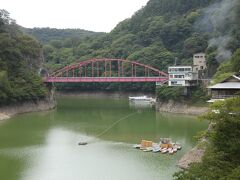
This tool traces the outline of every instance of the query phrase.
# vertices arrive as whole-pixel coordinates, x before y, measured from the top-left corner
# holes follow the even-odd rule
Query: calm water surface
[[[177,169],[175,165],[178,160],[189,150],[194,146],[196,142],[193,137],[197,132],[207,128],[207,122],[201,122],[194,117],[188,116],[158,113],[152,108],[137,108],[129,105],[128,99],[97,98],[71,97],[63,97],[58,99],[59,104],[56,110],[47,112],[34,113],[19,115],[7,121],[0,123],[0,179],[5,180],[124,180],[151,180],[160,179],[165,180],[172,179],[172,175]],[[166,155],[143,152],[132,148],[132,143],[138,143],[143,139],[153,140],[157,142],[162,137],[169,137],[183,145],[183,149],[176,154],[172,155]],[[137,112],[128,118],[121,121],[101,137],[95,137],[100,133],[107,128],[120,119],[134,112]],[[85,140],[92,142],[86,146],[78,146],[78,141]]]

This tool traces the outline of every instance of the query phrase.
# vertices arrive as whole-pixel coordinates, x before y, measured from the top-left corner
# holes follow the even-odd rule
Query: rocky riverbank
[[[17,114],[25,113],[30,112],[44,111],[49,110],[55,108],[56,104],[56,102],[55,100],[51,100],[45,99],[46,100],[42,100],[35,102],[29,102],[21,103],[17,103],[13,105],[3,106],[5,107],[0,107],[0,121],[3,120],[8,119],[13,116]]]
[[[204,113],[208,111],[208,107],[200,107],[192,105],[190,105],[183,103],[176,102],[169,100],[171,101],[165,102],[157,102],[156,105],[156,110],[162,112],[177,113],[184,114],[195,115],[199,115]]]
[[[191,163],[195,163],[203,161],[202,160],[202,158],[205,152],[205,149],[201,148],[200,148],[197,146],[195,147],[184,155],[179,161],[177,165],[179,167],[182,169],[187,169]]]

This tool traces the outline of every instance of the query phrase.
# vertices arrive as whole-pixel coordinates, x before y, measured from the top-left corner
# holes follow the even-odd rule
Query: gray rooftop
[[[240,82],[223,82],[225,83],[221,83],[208,87],[210,89],[239,89],[240,91]]]

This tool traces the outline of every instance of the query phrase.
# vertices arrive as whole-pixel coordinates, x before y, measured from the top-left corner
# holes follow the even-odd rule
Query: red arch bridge
[[[43,78],[43,81],[47,83],[68,83],[89,82],[151,82],[162,83],[168,81],[168,74],[165,73],[157,69],[150,66],[133,61],[126,60],[120,59],[91,59],[86,61],[81,61],[77,63],[70,65],[58,70],[47,76]]]

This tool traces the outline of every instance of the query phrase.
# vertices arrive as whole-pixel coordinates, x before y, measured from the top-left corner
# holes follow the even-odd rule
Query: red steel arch
[[[135,61],[131,61],[122,59],[110,59],[103,58],[99,59],[93,59],[82,61],[76,63],[65,67],[54,72],[49,76],[44,78],[44,82],[162,82],[168,80],[168,74],[165,73],[153,67]],[[144,69],[141,77],[137,73],[137,67],[140,67]],[[115,62],[115,69],[117,69],[117,75],[113,70],[113,62]],[[127,71],[125,69],[125,64],[129,65]],[[104,67],[100,71],[100,65]],[[89,72],[89,68],[90,70],[92,72]]]

